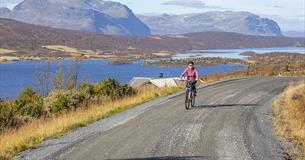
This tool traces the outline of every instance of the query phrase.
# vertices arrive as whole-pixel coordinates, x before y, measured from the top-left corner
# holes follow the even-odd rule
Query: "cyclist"
[[[192,90],[194,91],[195,95],[195,97],[197,92],[196,88],[196,84],[199,78],[199,75],[197,70],[194,65],[194,62],[192,61],[189,62],[188,63],[188,67],[184,70],[180,76],[180,77],[182,80],[186,80],[190,83],[192,84]]]

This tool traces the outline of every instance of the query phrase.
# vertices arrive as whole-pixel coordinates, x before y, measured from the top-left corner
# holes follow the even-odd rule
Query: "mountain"
[[[25,0],[17,5],[11,12],[4,9],[0,9],[0,17],[12,19],[33,24],[65,29],[94,32],[98,32],[106,34],[125,35],[139,36],[146,35],[150,35],[150,29],[141,21],[140,21],[128,7],[120,3],[108,1],[96,0]]]
[[[0,16],[6,14],[10,13],[11,11],[11,10],[5,7],[0,7]]]
[[[281,30],[278,24],[274,21],[270,19],[265,18],[261,18],[261,17],[248,12],[238,12],[226,11],[224,12],[216,11],[214,12],[210,12],[195,14],[171,15],[166,14],[154,16],[148,16],[138,15],[139,18],[151,28],[152,34],[158,35],[175,34],[180,34],[196,32],[216,31],[227,32],[234,32],[244,34],[254,35],[271,36],[282,36]]]
[[[283,34],[288,37],[300,37],[305,38],[305,31],[284,31]]]
[[[122,58],[127,55],[138,55],[138,57],[149,57],[158,52],[181,53],[188,50],[217,49],[244,48],[284,47],[305,47],[305,38],[274,37],[268,36],[262,36],[244,35],[236,33],[222,32],[210,32],[194,33],[179,35],[151,36],[128,36],[108,35],[96,33],[75,31],[62,29],[58,29],[34,25],[16,21],[14,20],[0,18],[0,48],[5,49],[15,50],[19,51],[16,56],[25,55],[42,56],[47,56],[50,54],[56,56],[63,56],[64,53],[51,53],[44,49],[44,45],[62,45],[76,48],[80,50],[90,50],[94,52],[102,52],[108,54],[115,54]]]

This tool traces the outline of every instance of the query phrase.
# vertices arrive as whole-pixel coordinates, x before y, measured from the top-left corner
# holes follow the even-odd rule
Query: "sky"
[[[210,11],[248,11],[261,16],[264,17],[273,19],[278,22],[283,31],[305,31],[305,0],[144,0],[111,0],[126,4],[130,8],[137,14],[142,14],[153,15],[166,13],[171,14],[200,13]],[[7,7],[12,8],[18,3],[23,0],[0,0],[0,7]]]

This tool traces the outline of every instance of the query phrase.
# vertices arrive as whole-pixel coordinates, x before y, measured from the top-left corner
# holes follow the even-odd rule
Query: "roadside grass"
[[[110,100],[104,101],[103,105],[93,105],[89,107],[85,108],[82,107],[77,109],[76,111],[64,113],[50,118],[43,118],[35,120],[29,123],[24,125],[17,129],[7,129],[0,133],[0,159],[10,159],[17,154],[21,152],[31,148],[35,148],[35,145],[40,143],[48,139],[59,137],[66,134],[71,131],[77,128],[86,126],[86,125],[98,120],[105,118],[120,112],[126,111],[126,110],[154,99],[158,97],[172,94],[178,92],[182,90],[181,88],[164,88],[160,89],[153,87],[146,87],[139,90],[137,95],[131,97],[127,97],[117,100]]]
[[[293,143],[296,148],[286,147],[284,145],[284,149],[289,156],[294,159],[305,159],[305,82],[303,81],[297,84],[292,84],[285,90],[283,94],[278,97],[275,101],[273,106],[273,110],[275,115],[274,125],[276,134],[285,142]]]
[[[228,80],[236,78],[242,78],[249,77],[252,75],[248,75],[246,71],[234,71],[236,72],[223,73],[219,73],[211,74],[201,77],[200,80],[204,83],[208,83],[224,80]]]
[[[0,48],[0,54],[6,54],[13,53],[18,52],[14,50],[2,49]]]

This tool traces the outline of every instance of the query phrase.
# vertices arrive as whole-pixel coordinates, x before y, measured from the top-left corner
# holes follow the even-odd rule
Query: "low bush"
[[[15,116],[13,112],[13,110],[9,103],[4,102],[0,102],[0,131],[6,127],[9,126],[13,126],[15,122]]]
[[[71,101],[69,100],[67,95],[61,92],[55,93],[55,96],[52,98],[50,98],[51,103],[49,103],[48,109],[49,107],[49,112],[53,114],[53,113],[57,113],[63,110],[69,110],[70,108],[69,104],[71,104]]]
[[[85,95],[76,89],[74,89],[70,90],[66,95],[67,95],[67,98],[69,102],[68,106],[70,106],[67,108],[71,109],[69,108],[74,108],[74,109],[78,107],[86,98],[86,95]]]
[[[100,89],[97,94],[101,94],[103,96],[109,96],[113,98],[117,97],[119,95],[120,83],[117,81],[113,79],[110,79],[102,81],[98,84],[96,85],[100,85]]]
[[[121,86],[120,85],[119,94],[120,97],[127,96],[135,95],[136,93],[136,92],[133,88],[126,84]]]
[[[88,100],[89,99],[93,97],[96,93],[95,90],[95,86],[92,84],[88,84],[90,83],[83,82],[80,86],[78,90],[78,91],[83,98]]]
[[[96,94],[113,98],[118,98],[126,96],[129,96],[135,94],[135,91],[129,86],[127,84],[121,85],[117,80],[113,79],[110,79],[102,81],[95,87],[96,89]]]
[[[27,87],[17,99],[15,100],[14,105],[14,109],[18,115],[25,116],[33,117],[37,118],[43,114],[43,98],[35,93],[30,87]]]

